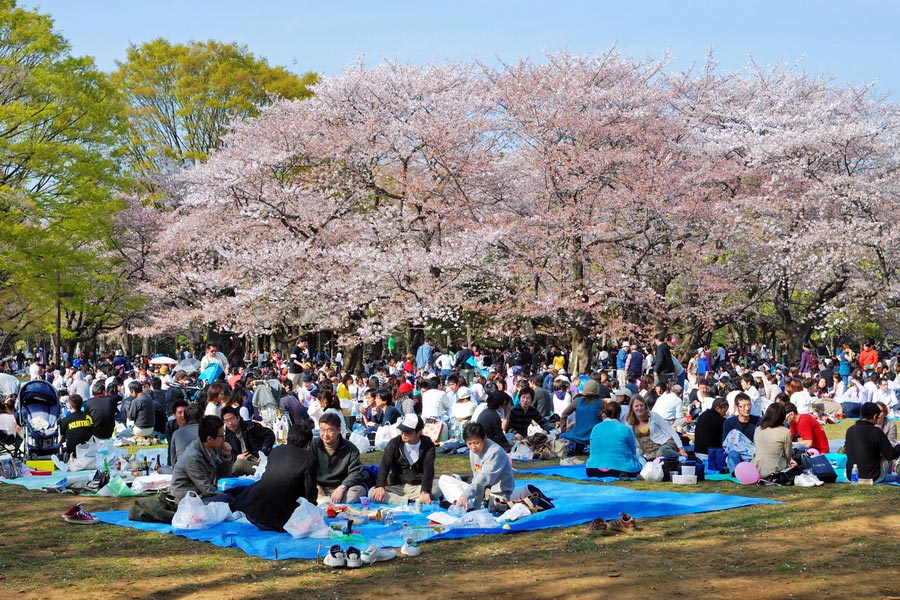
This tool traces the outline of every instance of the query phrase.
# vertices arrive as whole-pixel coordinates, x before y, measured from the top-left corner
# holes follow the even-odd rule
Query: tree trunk
[[[591,342],[589,339],[589,331],[582,327],[573,327],[571,333],[571,343],[572,347],[570,367],[571,375],[573,378],[582,373],[589,373],[590,369],[590,356]]]
[[[416,352],[420,346],[424,343],[425,337],[424,326],[416,326],[410,325],[408,329],[408,333],[407,337],[408,341],[408,348],[407,352],[415,356]]]
[[[345,353],[344,367],[347,372],[353,374],[360,372],[362,370],[363,360],[364,344],[357,344],[347,349]]]

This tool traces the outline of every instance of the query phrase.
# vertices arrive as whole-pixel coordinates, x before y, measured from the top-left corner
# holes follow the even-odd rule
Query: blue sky
[[[124,58],[127,45],[161,37],[177,42],[212,39],[238,42],[272,63],[300,72],[313,70],[330,76],[361,57],[370,65],[384,59],[413,64],[478,59],[493,65],[498,58],[508,63],[524,57],[540,58],[545,51],[567,50],[574,53],[600,52],[615,44],[624,56],[661,58],[668,49],[672,57],[670,69],[681,70],[704,62],[710,48],[726,71],[744,67],[751,55],[759,65],[802,60],[800,68],[812,74],[826,74],[842,82],[859,84],[877,81],[879,90],[900,101],[900,3],[892,0],[820,1],[633,0],[629,2],[573,1],[507,1],[395,2],[351,1],[314,2],[277,0],[23,0],[19,3],[53,15],[57,29],[70,41],[76,54],[94,56],[100,69],[111,70]]]

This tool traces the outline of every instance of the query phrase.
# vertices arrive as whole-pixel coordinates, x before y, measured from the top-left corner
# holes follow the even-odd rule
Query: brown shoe
[[[621,513],[621,517],[608,522],[607,527],[609,531],[613,533],[618,532],[624,532],[629,533],[634,531],[636,527],[634,519],[628,513]]]
[[[606,535],[607,531],[607,524],[602,517],[598,517],[588,524],[588,532],[592,534],[597,534]]]

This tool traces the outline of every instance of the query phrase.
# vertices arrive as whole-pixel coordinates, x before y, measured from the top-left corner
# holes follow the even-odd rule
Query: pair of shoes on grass
[[[588,532],[593,534],[608,535],[614,535],[618,533],[630,533],[636,530],[636,520],[627,513],[621,513],[620,517],[607,522],[601,517],[594,519],[588,526]]]
[[[375,544],[373,544],[361,552],[358,548],[351,546],[345,552],[340,545],[333,545],[324,559],[324,564],[333,568],[356,568],[366,565],[370,565],[378,562],[390,560],[397,557],[397,551],[382,548]],[[411,543],[415,548],[416,554],[406,554],[410,556],[418,555],[420,551],[415,543],[410,540],[403,546],[404,550]]]

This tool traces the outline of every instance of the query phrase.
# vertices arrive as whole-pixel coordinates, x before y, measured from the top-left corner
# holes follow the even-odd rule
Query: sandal
[[[608,522],[608,532],[613,533],[624,532],[629,533],[635,531],[636,528],[635,521],[628,513],[621,513],[620,518]]]

